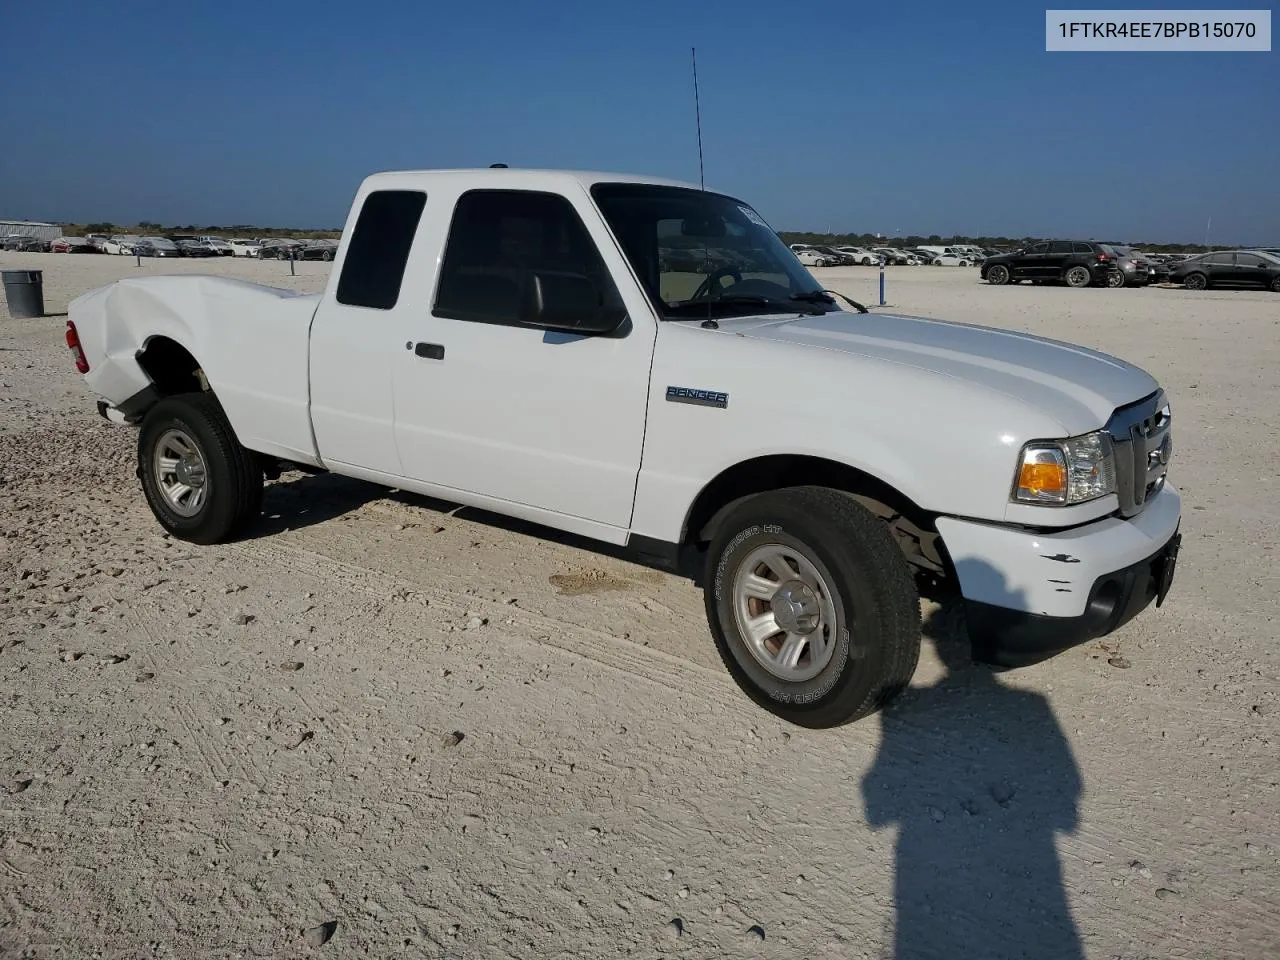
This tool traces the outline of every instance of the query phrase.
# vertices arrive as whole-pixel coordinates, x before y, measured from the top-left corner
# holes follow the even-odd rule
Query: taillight
[[[79,373],[84,374],[89,372],[90,366],[80,342],[76,328],[73,321],[68,320],[65,337],[67,345],[74,355],[76,368]]]
[[[1100,253],[1096,255],[1097,262],[1104,262],[1109,259],[1108,255],[1104,253]]]

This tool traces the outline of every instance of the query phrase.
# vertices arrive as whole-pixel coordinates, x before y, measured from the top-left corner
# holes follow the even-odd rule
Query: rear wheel
[[[1067,269],[1064,275],[1064,279],[1067,284],[1072,287],[1079,288],[1088,286],[1093,281],[1089,270],[1085,267],[1078,264]]]
[[[1273,278],[1270,284],[1270,291],[1280,293],[1280,276],[1276,276],[1278,277]]]
[[[1009,283],[1011,279],[1011,275],[1007,266],[998,264],[990,267],[987,273],[987,278],[988,282],[994,285],[1003,285]]]
[[[1183,284],[1186,288],[1194,290],[1203,290],[1207,288],[1208,284],[1207,276],[1199,272],[1194,272],[1187,275],[1184,279]]]
[[[737,684],[759,706],[795,724],[819,729],[852,722],[881,708],[905,688],[915,670],[921,648],[918,598],[909,568],[889,528],[847,494],[821,487],[798,487],[754,496],[731,510],[709,548],[704,590],[707,615],[720,656]]]
[[[239,444],[216,397],[209,393],[189,393],[161,400],[146,413],[138,439],[138,474],[148,503],[160,524],[176,538],[196,543],[211,544],[227,540],[259,515],[263,492],[263,472],[256,456]]]
[[[1125,279],[1124,274],[1120,271],[1116,270],[1108,274],[1107,281],[1107,286],[1111,288],[1117,288],[1125,286]]]

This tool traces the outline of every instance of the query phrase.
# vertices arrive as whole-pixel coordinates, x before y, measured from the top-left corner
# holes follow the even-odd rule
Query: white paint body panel
[[[1181,498],[1176,488],[1168,484],[1148,502],[1146,509],[1131,521],[1110,518],[1057,533],[1032,532],[1012,527],[942,517],[937,520],[938,529],[952,558],[963,595],[968,599],[1031,613],[1059,617],[1078,617],[1085,612],[1089,591],[1096,579],[1148,558],[1166,544],[1179,527]]]
[[[85,378],[90,388],[113,404],[121,403],[150,383],[135,358],[153,336],[169,337],[197,358],[242,443],[251,449],[311,464],[318,464],[308,410],[308,328],[320,298],[226,278],[187,275],[125,279],[76,299],[69,308],[91,367]]]
[[[648,428],[633,525],[636,533],[678,542],[689,503],[711,478],[740,461],[779,452],[835,459],[876,476],[931,512],[1057,527],[1081,523],[1115,511],[1115,496],[1067,509],[1047,509],[1008,502],[1019,450],[1028,440],[1065,437],[1101,428],[1115,408],[1157,390],[1156,381],[1136,367],[1084,348],[1006,331],[906,317],[838,312],[816,317],[775,317],[722,321],[718,330],[704,330],[695,323],[663,323],[656,346]],[[726,410],[664,402],[666,385],[697,387],[729,394]]]
[[[119,404],[149,385],[135,358],[152,336],[170,337],[197,358],[244,446],[269,454],[500,512],[617,544],[634,535],[678,543],[696,496],[723,471],[755,458],[778,454],[805,455],[837,461],[874,475],[935,515],[944,541],[953,554],[986,563],[1027,599],[1025,609],[1066,616],[1084,595],[1048,593],[1034,543],[1051,541],[1084,558],[1074,576],[1113,571],[1150,554],[1176,526],[1180,500],[1170,486],[1133,523],[1114,519],[1115,496],[1065,510],[1009,503],[1018,451],[1026,441],[1074,436],[1102,427],[1115,408],[1154,393],[1156,380],[1130,364],[1084,348],[1007,331],[907,317],[843,312],[721,320],[717,330],[691,322],[660,322],[588,192],[600,180],[689,186],[651,178],[530,170],[469,170],[378,174],[359,185],[325,294],[311,297],[230,279],[188,276],[125,280],[81,297],[69,309],[91,364],[87,384],[110,403]],[[590,232],[628,308],[630,329],[623,338],[586,338],[433,317],[430,305],[456,196],[476,187],[548,191],[570,199]],[[422,190],[428,196],[396,307],[383,312],[337,304],[336,289],[362,199],[377,188]],[[727,393],[726,408],[669,402],[669,385]],[[989,580],[969,572],[961,575],[963,591],[977,600],[995,596]],[[445,347],[442,361],[417,357],[411,346],[420,340]],[[1068,528],[1059,534],[1029,534],[1013,525]]]

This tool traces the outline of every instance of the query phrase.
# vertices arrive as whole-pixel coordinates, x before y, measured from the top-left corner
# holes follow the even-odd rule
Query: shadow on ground
[[[524,535],[667,572],[672,572],[655,560],[627,549],[519,519],[439,499],[333,474],[322,473],[297,476],[267,485],[261,519],[246,532],[245,539],[265,538],[288,530],[299,529],[333,520],[376,500],[389,500],[513,533]],[[696,564],[680,573],[697,582],[702,571]]]
[[[862,784],[867,820],[873,828],[894,825],[898,831],[895,868],[895,958],[1035,958],[1039,960],[1080,960],[1084,953],[1069,910],[1055,835],[1076,830],[1082,782],[1068,742],[1045,696],[1011,687],[991,668],[973,663],[958,599],[950,599],[925,621],[924,630],[947,669],[933,685],[911,688],[881,714],[882,736],[878,755]]]

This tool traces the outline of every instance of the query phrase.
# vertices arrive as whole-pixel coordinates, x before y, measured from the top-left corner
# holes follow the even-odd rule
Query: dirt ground
[[[201,549],[162,536],[133,477],[134,432],[99,420],[62,340],[64,306],[75,295],[119,276],[194,269],[318,291],[329,265],[242,262],[146,263],[114,257],[1,254],[0,268],[44,269],[48,318],[0,323],[0,957],[914,957],[1262,958],[1280,956],[1280,572],[1278,561],[1280,297],[1264,293],[985,287],[968,268],[890,268],[886,299],[898,311],[1026,330],[1103,349],[1146,366],[1172,394],[1176,448],[1171,477],[1184,493],[1184,550],[1171,597],[1111,637],[1029,669],[997,674],[970,666],[936,607],[926,604],[926,649],[911,691],[883,715],[825,733],[790,727],[749,704],[718,664],[695,586],[543,531],[339,478],[289,475],[269,488],[262,524],[239,544]],[[845,268],[814,271],[832,288],[875,303],[877,270]]]

